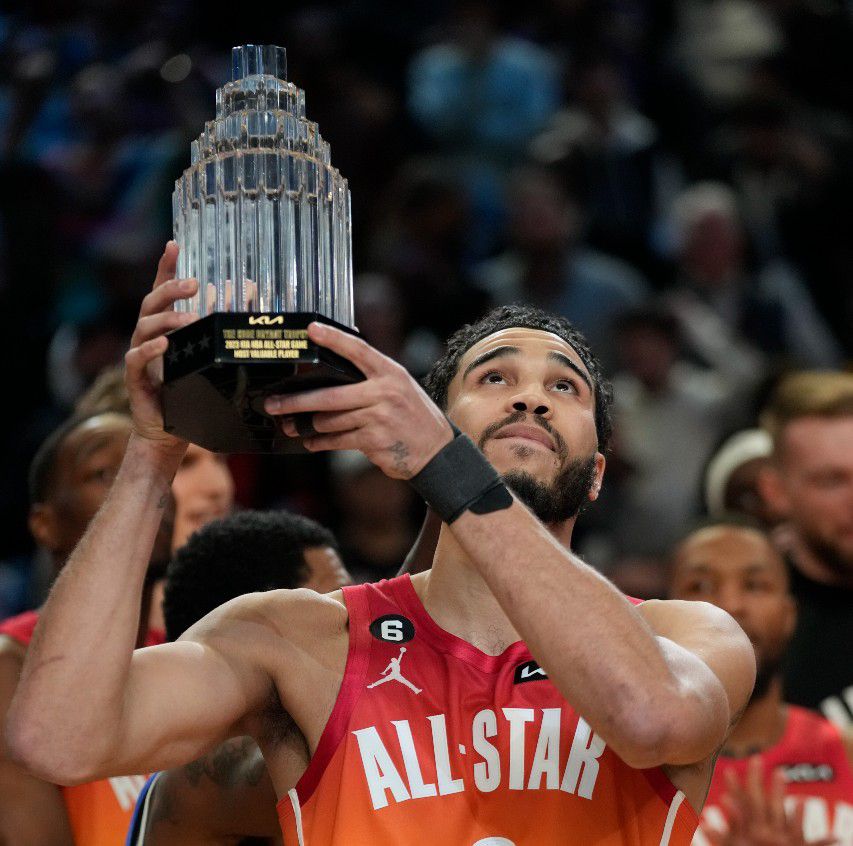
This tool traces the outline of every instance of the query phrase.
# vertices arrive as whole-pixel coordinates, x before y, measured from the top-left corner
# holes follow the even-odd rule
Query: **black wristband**
[[[510,508],[513,498],[498,473],[467,435],[462,434],[458,428],[451,423],[454,434],[453,440],[440,450],[409,482],[430,507],[439,515],[443,522],[450,524],[467,510],[480,514]]]

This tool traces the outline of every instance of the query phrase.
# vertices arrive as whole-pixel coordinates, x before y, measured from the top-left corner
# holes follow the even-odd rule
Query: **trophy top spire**
[[[270,76],[280,80],[287,80],[287,67],[286,52],[284,48],[273,45],[255,45],[250,44],[232,47],[232,81],[235,82],[253,76]]]

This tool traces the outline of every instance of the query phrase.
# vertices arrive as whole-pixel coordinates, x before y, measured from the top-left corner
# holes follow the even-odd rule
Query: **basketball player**
[[[105,413],[69,420],[48,437],[35,456],[30,470],[30,529],[38,545],[49,553],[55,574],[60,570],[105,498],[122,460],[132,425],[129,416]],[[33,777],[11,762],[0,744],[0,844],[62,846],[73,842],[80,846],[99,846],[118,843],[130,820],[133,804],[145,778],[121,778],[59,789],[54,783]],[[0,623],[0,723],[4,719],[15,690],[39,614],[31,610]],[[150,561],[142,605],[149,603],[151,575],[168,560],[173,515],[169,511]],[[133,635],[140,645],[147,640],[144,628]],[[163,637],[151,632],[148,643],[162,643]]]
[[[787,531],[779,531],[776,537],[791,566],[793,592],[799,607],[798,625],[788,652],[784,674],[786,699],[793,703],[820,710],[840,727],[853,727],[853,661],[847,659],[853,639],[853,373],[808,372],[789,375],[780,385],[763,420],[774,440],[773,463],[759,478],[761,493],[772,507],[787,517]]]
[[[690,534],[675,551],[671,594],[678,599],[708,601],[724,609],[739,622],[755,646],[758,662],[756,685],[747,710],[726,741],[717,763],[703,815],[703,830],[695,836],[695,846],[764,846],[799,846],[803,844],[853,846],[853,735],[843,736],[831,722],[810,711],[783,702],[781,664],[797,620],[785,562],[762,531],[740,523],[721,521]]]
[[[168,569],[164,605],[167,639],[174,642],[184,631],[221,604],[248,592],[303,587],[323,593],[339,589],[350,581],[337,552],[337,544],[331,532],[308,518],[281,511],[262,512],[244,511],[211,523],[194,534],[175,555]],[[276,796],[259,749],[250,737],[232,738],[192,764],[153,775],[141,794],[128,842],[132,846],[225,846],[248,837],[264,838],[264,844],[281,838],[275,810]],[[298,761],[290,782],[295,785],[301,773]]]
[[[752,690],[755,668],[753,646],[730,616],[710,605],[678,602],[633,603],[568,551],[579,506],[599,495],[609,428],[607,388],[583,338],[564,321],[527,308],[505,308],[458,332],[430,375],[431,401],[402,367],[346,333],[312,324],[308,337],[351,360],[367,377],[362,383],[268,400],[267,411],[284,416],[283,430],[294,436],[296,413],[309,450],[357,448],[392,477],[408,479],[444,522],[430,572],[322,596],[306,591],[270,592],[238,598],[209,615],[173,644],[132,653],[132,634],[146,557],[169,483],[187,445],[163,430],[159,390],[150,372],[167,348],[164,333],[191,320],[170,306],[196,289],[195,280],[173,280],[176,245],[167,246],[153,291],[145,298],[126,364],[136,428],[111,494],[55,587],[10,714],[6,737],[12,750],[33,772],[67,783],[105,774],[174,766],[198,757],[230,736],[249,734],[259,742],[276,789],[285,844],[551,844],[689,844],[717,751]],[[399,655],[399,674],[422,692],[396,681],[367,689]],[[110,622],[108,640],[80,636],[82,619]],[[296,787],[288,790],[286,761],[300,753],[305,770]],[[456,434],[447,417],[472,437]]]

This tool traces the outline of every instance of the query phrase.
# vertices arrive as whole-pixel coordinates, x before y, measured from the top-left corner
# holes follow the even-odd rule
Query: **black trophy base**
[[[166,431],[213,451],[224,453],[282,453],[302,451],[301,440],[284,436],[277,421],[263,411],[263,401],[267,396],[363,381],[363,374],[350,362],[308,340],[307,327],[311,321],[320,321],[352,333],[350,329],[316,313],[215,313],[168,334],[169,346],[164,358],[163,410]]]

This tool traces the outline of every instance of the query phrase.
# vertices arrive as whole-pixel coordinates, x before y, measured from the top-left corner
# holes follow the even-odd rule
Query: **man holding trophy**
[[[569,551],[578,508],[599,496],[609,432],[609,390],[583,338],[564,320],[524,306],[501,309],[456,333],[427,379],[430,397],[405,370],[314,306],[294,311],[320,315],[305,324],[275,322],[281,302],[203,319],[172,307],[189,301],[206,314],[209,281],[182,276],[177,244],[167,246],[125,359],[135,428],[112,492],[53,589],[33,642],[7,725],[10,752],[39,776],[62,784],[171,767],[193,760],[231,736],[251,734],[261,748],[277,794],[279,819],[287,846],[427,843],[480,846],[564,843],[689,845],[718,750],[752,690],[755,669],[752,645],[730,616],[705,604],[631,601]],[[194,407],[197,419],[222,413],[231,422],[211,434],[279,450],[300,439],[308,450],[359,449],[390,477],[408,480],[443,522],[431,571],[321,596],[304,590],[249,594],[216,609],[174,643],[133,652],[145,567],[175,470],[188,444],[182,422],[165,421],[160,369],[165,355],[167,395],[196,373],[168,371],[175,352],[199,371],[235,370],[203,377],[225,399]],[[212,292],[223,313],[266,285],[262,277],[229,273]],[[226,352],[254,350],[264,368],[273,368],[272,355],[297,350],[296,358],[254,377],[249,356],[228,361]],[[217,354],[210,361],[192,358],[204,331]],[[208,321],[185,355],[174,339]],[[294,333],[277,337],[252,335],[258,326]],[[303,775],[292,784],[293,760]]]

